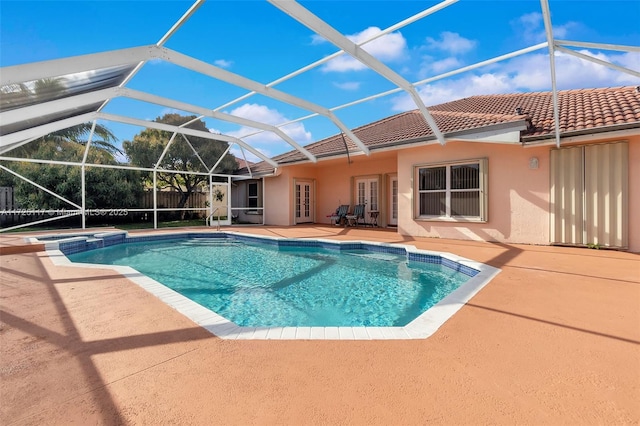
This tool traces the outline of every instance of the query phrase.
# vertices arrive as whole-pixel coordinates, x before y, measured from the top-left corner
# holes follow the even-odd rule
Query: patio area
[[[53,266],[42,248],[25,246],[26,233],[0,235],[0,424],[15,424],[367,424],[525,424],[536,425],[636,424],[640,423],[640,255],[617,251],[404,237],[393,230],[312,225],[289,227],[231,227],[224,230],[282,237],[364,240],[413,245],[420,249],[450,252],[503,270],[430,338],[422,340],[376,341],[233,341],[216,338],[124,277],[108,270]],[[184,231],[176,228],[153,231],[134,231],[130,234]]]

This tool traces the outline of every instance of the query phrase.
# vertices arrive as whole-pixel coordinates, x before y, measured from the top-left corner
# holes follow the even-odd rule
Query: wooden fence
[[[158,208],[177,208],[182,195],[175,191],[157,191],[157,204]],[[195,192],[191,194],[184,207],[187,208],[203,208],[207,207],[208,193],[204,192]],[[153,208],[153,198],[154,196],[153,191],[145,191],[145,192],[142,198],[142,208]]]
[[[46,211],[38,212],[37,209],[26,211],[21,210],[20,206],[15,203],[12,187],[0,187],[0,227],[3,228],[50,218],[57,214]],[[209,192],[193,192],[183,208],[199,208],[204,210],[192,211],[185,214],[190,218],[205,218],[209,213],[208,205]],[[181,198],[181,193],[174,191],[157,191],[157,207],[163,209],[177,208]],[[154,195],[153,191],[145,191],[142,196],[136,208],[153,209],[153,201]],[[148,218],[150,214],[141,212],[129,212],[126,216],[127,220],[139,221],[143,218]],[[173,219],[177,217],[183,217],[185,212],[160,212],[160,220]],[[213,208],[223,206],[226,210],[226,196],[224,201],[219,201],[214,199]],[[74,221],[72,226],[78,226],[80,216],[73,216],[69,221]],[[126,217],[117,217],[123,221]],[[58,223],[67,223],[68,221],[63,221]]]

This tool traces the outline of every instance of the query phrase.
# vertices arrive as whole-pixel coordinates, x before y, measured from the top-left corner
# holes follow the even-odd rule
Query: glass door
[[[395,176],[390,178],[389,183],[389,202],[388,221],[388,225],[397,226],[398,212],[398,180],[397,176]]]
[[[356,185],[356,195],[355,204],[365,204],[365,221],[370,222],[372,218],[372,214],[377,218],[380,212],[379,199],[379,182],[378,178],[360,178],[355,181]]]
[[[306,223],[311,223],[314,221],[313,214],[313,182],[301,181],[297,181],[295,184],[295,224]]]

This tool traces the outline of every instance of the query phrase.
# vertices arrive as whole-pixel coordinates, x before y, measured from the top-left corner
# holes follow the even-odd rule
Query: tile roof
[[[428,108],[442,133],[446,136],[461,132],[499,124],[522,123],[527,125],[527,130],[521,131],[521,141],[526,142],[553,137],[555,133],[552,92],[524,93],[474,96],[433,106]],[[583,131],[606,131],[615,126],[640,128],[640,89],[634,86],[625,87],[558,91],[560,134],[565,135]],[[353,129],[353,133],[371,150],[391,146],[435,139],[433,134],[418,109],[402,113]],[[360,150],[347,136],[337,134],[306,146],[307,150],[319,158],[346,154],[345,143],[351,153]],[[273,160],[283,164],[309,160],[299,152],[294,150],[274,157]],[[254,173],[273,169],[263,161],[251,168]]]
[[[558,92],[560,134],[616,125],[635,124],[640,123],[640,93],[636,87],[627,87],[569,90]],[[522,113],[530,117],[533,127],[522,135],[528,139],[554,134],[555,130],[553,114],[553,102],[551,92],[535,92],[529,93],[475,96],[431,107],[430,110],[457,112],[474,111],[480,111],[493,114],[513,114],[516,108],[520,108]]]
[[[236,156],[235,155],[235,159],[238,165],[238,168],[241,169],[246,168],[249,166],[253,167],[255,164],[255,163]]]

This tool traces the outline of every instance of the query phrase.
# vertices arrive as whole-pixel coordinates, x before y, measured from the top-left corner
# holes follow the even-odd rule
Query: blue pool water
[[[404,326],[434,305],[470,278],[443,265],[408,261],[406,256],[362,250],[336,250],[307,247],[278,247],[266,244],[241,242],[223,238],[194,238],[156,242],[128,243],[67,255],[74,262],[129,266],[241,326],[260,327],[309,326],[313,327]]]

